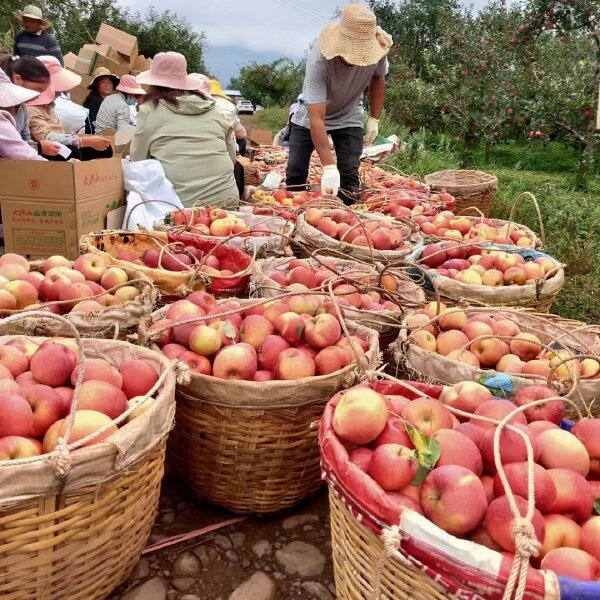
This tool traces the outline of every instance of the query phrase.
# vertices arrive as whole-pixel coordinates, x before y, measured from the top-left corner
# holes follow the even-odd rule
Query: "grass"
[[[269,130],[275,135],[279,131],[286,125],[288,118],[288,107],[272,107],[270,108],[266,108],[254,113],[254,122],[257,128]]]
[[[573,191],[577,162],[577,152],[558,143],[544,145],[511,143],[494,147],[490,161],[484,162],[482,148],[476,152],[474,167],[494,174],[498,177],[499,185],[491,216],[507,219],[513,204],[521,192],[528,191],[534,194],[540,207],[546,236],[546,251],[565,264],[566,282],[552,310],[565,317],[578,319],[590,323],[600,322],[600,210],[600,174],[597,170],[591,178],[587,192]],[[402,137],[406,142],[406,151],[392,158],[389,162],[404,172],[423,175],[437,170],[459,168],[459,154],[451,141],[443,136],[434,138],[420,133]],[[538,232],[540,228],[534,207],[531,202],[524,200],[516,211],[514,219]]]

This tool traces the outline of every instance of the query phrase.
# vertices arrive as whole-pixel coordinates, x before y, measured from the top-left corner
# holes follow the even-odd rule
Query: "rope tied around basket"
[[[56,447],[54,451],[50,453],[50,457],[49,461],[53,468],[56,478],[63,484],[65,484],[70,474],[71,466],[71,456],[68,447],[66,437],[62,436],[58,438]]]
[[[399,555],[398,550],[400,547],[402,539],[399,526],[393,525],[382,530],[381,537],[383,548],[377,561],[375,569],[375,578],[371,600],[381,600],[382,596],[381,582],[383,574],[383,569],[387,561],[395,555]]]

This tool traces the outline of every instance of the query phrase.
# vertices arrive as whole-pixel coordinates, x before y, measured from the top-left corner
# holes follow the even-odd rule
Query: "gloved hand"
[[[323,166],[323,171],[321,179],[321,194],[330,194],[337,197],[340,185],[340,174],[335,164]]]
[[[369,116],[366,126],[366,129],[364,139],[364,144],[367,146],[371,145],[377,137],[379,132],[379,120],[373,117]]]

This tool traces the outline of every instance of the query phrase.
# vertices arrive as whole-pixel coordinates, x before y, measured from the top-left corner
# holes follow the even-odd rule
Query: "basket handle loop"
[[[513,223],[514,214],[524,198],[528,198],[533,204],[537,215],[542,246],[545,247],[545,231],[540,208],[536,198],[531,192],[525,191],[518,195],[511,208],[508,225],[508,232],[510,233],[512,223]]]

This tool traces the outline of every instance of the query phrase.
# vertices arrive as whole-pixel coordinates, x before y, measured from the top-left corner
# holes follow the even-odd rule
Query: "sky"
[[[315,39],[319,31],[329,22],[335,20],[336,11],[345,4],[344,0],[151,0],[151,4],[159,10],[169,10],[187,18],[194,27],[206,34],[208,49],[206,57],[207,66],[225,85],[238,70],[240,66],[254,60],[258,62],[268,62],[282,56],[296,59],[301,58],[311,42]],[[118,0],[119,4],[143,12],[150,3],[146,0]],[[473,0],[467,3],[482,6],[486,0]]]

